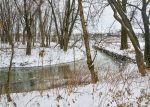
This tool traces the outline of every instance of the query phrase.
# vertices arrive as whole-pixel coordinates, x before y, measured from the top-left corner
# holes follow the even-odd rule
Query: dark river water
[[[30,91],[48,89],[63,86],[67,84],[76,83],[88,83],[89,81],[90,74],[87,68],[86,62],[85,59],[77,61],[63,64],[58,65],[54,65],[43,67],[39,67],[21,68],[13,68],[11,72],[10,81],[10,92],[13,93],[26,92]],[[97,52],[97,54],[94,61],[96,71],[99,72],[105,72],[109,70],[114,71],[118,69],[119,65],[119,64],[113,61],[112,60],[111,58],[103,54],[104,53]],[[0,71],[0,94],[6,93],[6,91],[8,68],[1,68]]]

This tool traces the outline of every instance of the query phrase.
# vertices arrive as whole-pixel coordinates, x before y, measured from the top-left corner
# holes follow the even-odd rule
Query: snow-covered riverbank
[[[145,77],[141,77],[140,73],[138,72],[136,64],[128,64],[130,65],[125,65],[125,69],[120,67],[116,72],[109,68],[104,72],[100,69],[96,69],[98,73],[99,80],[96,84],[80,85],[81,86],[73,85],[66,85],[65,87],[61,87],[53,89],[49,89],[38,91],[25,92],[19,93],[11,93],[12,100],[16,103],[17,107],[150,107],[150,72],[147,73]],[[44,48],[45,53],[43,59],[43,66],[46,65],[63,63],[73,61],[74,59],[74,54],[76,60],[80,59],[85,58],[84,52],[84,48],[78,49],[80,48],[72,48],[65,52],[64,52],[57,47],[54,48],[54,44],[53,47],[48,48]],[[20,67],[22,63],[25,63],[24,67],[38,66],[42,66],[42,59],[39,55],[39,53],[43,48],[33,48],[31,56],[25,56],[25,49],[21,49],[15,48],[15,56],[13,60],[16,63],[12,66]],[[129,44],[130,49],[124,50],[120,50],[120,46],[119,42],[114,42],[110,43],[105,41],[96,46],[102,46],[106,49],[119,54],[123,55],[127,55],[130,57],[134,58],[134,50],[131,44]],[[9,49],[7,53],[6,50],[0,50],[4,52],[1,57],[1,61],[5,63],[0,66],[4,67],[9,66],[9,62],[10,54]],[[13,103],[7,101],[6,95],[1,95],[0,102],[0,107],[13,107]],[[140,42],[143,51],[143,46],[144,48],[143,42]],[[91,46],[95,43],[91,41]],[[27,64],[24,62],[28,62]],[[104,67],[102,64],[102,68]],[[92,52],[93,55],[93,49]]]
[[[51,47],[48,48],[34,47],[33,46],[32,53],[30,56],[24,55],[26,54],[26,50],[24,46],[23,45],[17,46],[15,47],[15,51],[13,61],[13,67],[31,67],[42,66],[58,64],[63,63],[71,62],[75,60],[78,61],[76,60],[84,59],[85,57],[84,52],[79,49],[75,47],[74,49],[72,48],[67,50],[69,51],[65,52],[62,50],[60,50],[58,46],[56,48],[55,45],[57,44],[53,43]],[[11,51],[10,49],[1,49],[0,52],[0,67],[9,67],[10,63]],[[39,53],[43,50],[44,50],[43,57],[39,56]]]
[[[52,42],[50,47],[46,48],[43,48],[39,46],[39,44],[33,47],[31,56],[29,56],[25,55],[26,51],[26,46],[21,44],[15,44],[15,52],[13,60],[13,67],[31,67],[42,66],[58,64],[63,63],[71,62],[75,60],[85,59],[86,58],[85,53],[85,49],[83,43],[79,41],[80,42],[77,42],[75,47],[69,48],[67,52],[65,52],[62,50],[60,50],[59,46],[55,43]],[[94,52],[92,48],[92,45],[97,45],[95,46],[101,47],[112,52],[113,52],[117,53],[121,55],[125,55],[129,57],[134,59],[135,57],[134,49],[130,41],[129,42],[128,44],[129,48],[125,50],[120,50],[120,38],[118,37],[104,37],[100,43],[99,44],[97,40],[97,44],[95,41],[90,41],[91,51],[92,49],[92,54],[94,54]],[[8,67],[10,62],[11,53],[10,49],[6,49],[11,47],[7,44],[3,44],[2,48],[0,50],[0,68],[3,67]],[[142,39],[140,37],[140,45],[143,52],[144,52],[144,43]],[[44,56],[42,57],[39,56],[39,54],[43,49],[44,51]],[[69,47],[73,46],[70,44],[74,44],[72,41],[69,45]]]
[[[130,40],[128,40],[128,49],[122,50],[120,50],[121,43],[120,42],[120,37],[106,37],[108,38],[104,38],[99,44],[97,40],[97,42],[96,46],[103,48],[110,51],[111,52],[117,53],[118,54],[127,56],[131,58],[135,59],[135,53],[134,48]],[[141,50],[144,54],[144,48],[145,44],[143,38],[140,37],[139,40],[140,45],[141,49]]]
[[[110,71],[107,75],[101,74],[100,79],[98,83],[93,85],[93,84],[77,86],[78,87],[69,85],[65,88],[61,87],[59,88],[42,91],[25,92],[21,93],[15,93],[11,94],[11,96],[13,100],[17,105],[17,107],[150,107],[150,77],[149,73],[146,77],[141,77],[138,73],[133,71],[135,69],[132,69],[132,71],[118,72],[110,73]],[[1,95],[0,103],[0,107],[13,107],[13,106],[12,102],[8,103],[5,95]]]

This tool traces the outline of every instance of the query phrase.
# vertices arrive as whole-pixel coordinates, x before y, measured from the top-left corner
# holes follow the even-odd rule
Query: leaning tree
[[[119,0],[108,0],[108,2],[112,9],[113,10],[115,19],[123,26],[127,33],[129,38],[130,38],[130,39],[135,50],[136,56],[135,54],[137,64],[139,71],[142,75],[143,77],[146,73],[146,71],[144,62],[143,53],[141,51],[139,42],[134,31],[130,21],[126,14],[124,13],[123,8],[121,4],[121,1]]]

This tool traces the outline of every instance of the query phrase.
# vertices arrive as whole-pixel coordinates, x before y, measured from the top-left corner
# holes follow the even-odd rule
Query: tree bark
[[[127,38],[127,33],[124,27],[121,25],[121,45],[120,49],[123,50],[128,48],[128,44],[127,41],[128,43]],[[127,12],[126,9],[127,0],[122,0],[122,8],[125,13]]]
[[[32,42],[32,38],[31,29],[29,28],[27,28],[27,42],[26,55],[31,55]]]
[[[122,7],[119,1],[113,0],[108,0],[109,3],[111,7],[114,12],[114,16],[117,21],[125,28],[130,39],[135,50],[136,56],[135,55],[137,65],[140,73],[143,75],[141,76],[145,76],[146,72],[144,61],[143,55],[140,48],[139,42],[136,36],[131,24],[129,19],[128,18],[124,13],[122,9]]]
[[[27,11],[27,4],[26,0],[24,0],[24,17],[26,26],[27,36],[27,42],[26,55],[31,55],[31,51],[32,39],[31,26],[30,24],[32,23],[29,21],[29,13]]]
[[[45,47],[45,38],[44,27],[42,19],[42,15],[41,6],[39,8],[39,21],[40,25],[38,26],[40,26],[40,30],[41,42],[41,47]],[[43,0],[40,0],[40,4],[42,1]]]
[[[82,27],[83,33],[84,42],[86,50],[87,62],[87,64],[91,74],[92,83],[96,83],[98,80],[98,76],[96,71],[95,73],[95,70],[91,55],[89,43],[89,36],[85,23],[84,12],[83,11],[82,0],[78,0],[79,9],[80,15],[80,19]]]
[[[70,9],[70,0],[67,0],[66,3],[66,7],[64,19],[64,23],[63,28],[64,26],[63,33],[64,45],[63,50],[66,51],[67,51],[69,39],[68,31],[69,29],[69,21],[71,12]]]
[[[144,29],[145,33],[144,31],[145,43],[144,58],[144,59],[146,63],[146,67],[150,68],[150,35],[149,22],[149,18],[146,12],[147,11],[148,1],[146,3],[146,0],[142,0],[142,11],[141,11],[143,23],[144,25]]]
[[[52,1],[48,0],[49,3],[51,7],[52,11],[52,13],[53,17],[56,30],[56,31],[58,38],[58,42],[60,46],[61,49],[63,49],[63,39],[62,34],[61,36],[58,28],[58,25],[56,15],[54,10],[53,3]]]

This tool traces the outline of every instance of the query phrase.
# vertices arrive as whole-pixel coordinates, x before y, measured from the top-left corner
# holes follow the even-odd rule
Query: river
[[[85,59],[81,60],[68,63],[58,65],[54,65],[41,67],[37,67],[19,68],[13,68],[11,72],[10,81],[10,92],[13,93],[27,92],[37,90],[43,90],[58,87],[65,86],[63,85],[74,83],[88,83],[89,81],[90,73],[87,68],[86,61]],[[111,58],[100,52],[97,52],[97,54],[94,61],[96,71],[99,73],[103,73],[109,70],[113,71],[118,70],[119,64],[112,60]],[[2,94],[6,93],[7,78],[8,68],[1,68],[0,71],[0,94]]]

